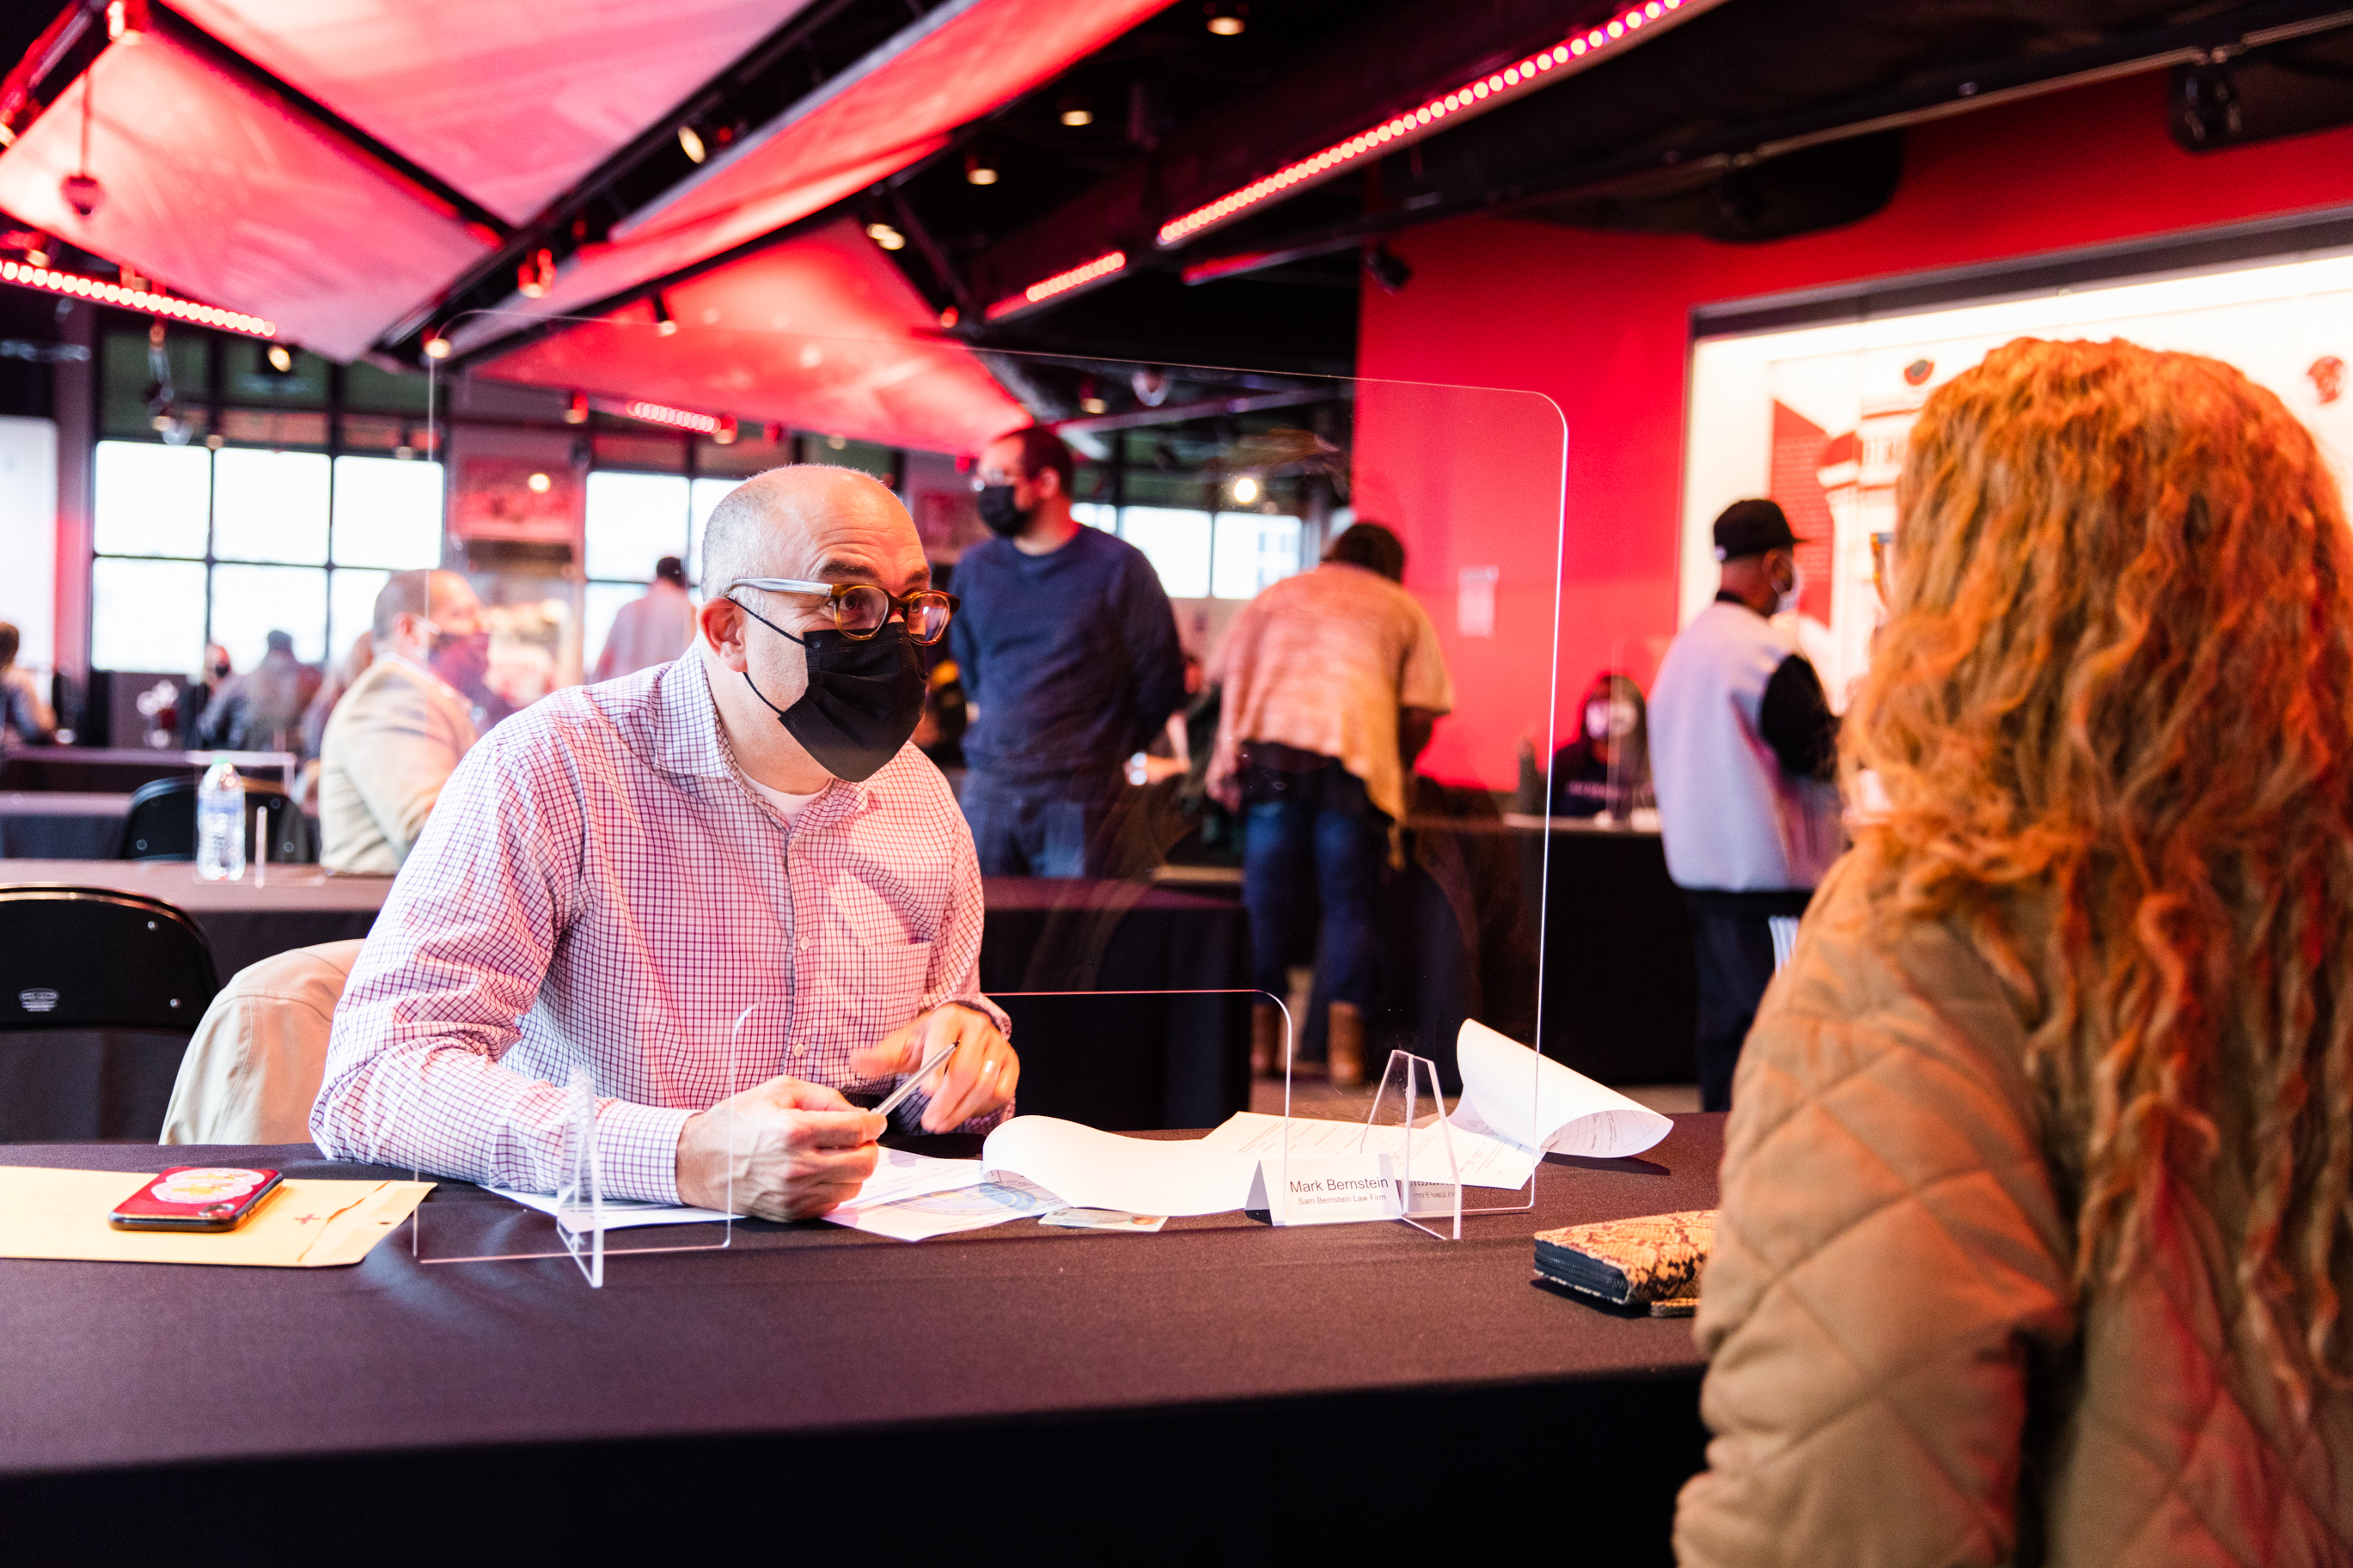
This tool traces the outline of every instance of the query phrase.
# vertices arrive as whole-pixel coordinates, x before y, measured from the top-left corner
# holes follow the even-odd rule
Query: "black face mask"
[[[788,709],[777,709],[744,671],[747,685],[792,735],[828,773],[852,783],[863,782],[890,762],[912,736],[921,717],[927,683],[915,647],[902,622],[891,622],[871,638],[855,641],[838,630],[815,630],[803,639],[739,604],[745,613],[805,648],[808,678],[807,690]]]
[[[1016,487],[1009,485],[991,485],[981,488],[977,493],[977,508],[983,522],[997,536],[1010,538],[1022,532],[1035,515],[1036,508],[1022,509],[1017,506],[1014,499]]]

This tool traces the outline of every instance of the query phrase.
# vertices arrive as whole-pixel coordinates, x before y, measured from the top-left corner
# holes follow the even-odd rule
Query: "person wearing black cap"
[[[1795,608],[1803,583],[1788,518],[1770,500],[1744,500],[1726,509],[1713,526],[1722,580],[1715,600],[1678,634],[1661,667],[1650,700],[1652,773],[1669,869],[1688,904],[1698,980],[1697,1069],[1704,1110],[1727,1110],[1739,1049],[1777,964],[1771,919],[1801,915],[1816,883],[1845,845],[1834,774],[1838,725],[1812,665],[1767,617]]]

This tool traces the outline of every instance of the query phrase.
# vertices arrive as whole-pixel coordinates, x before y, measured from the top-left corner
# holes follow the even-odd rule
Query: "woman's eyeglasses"
[[[816,581],[771,578],[739,578],[730,582],[723,592],[730,595],[738,587],[827,596],[835,626],[850,640],[867,640],[878,634],[896,612],[903,616],[910,639],[920,645],[934,645],[945,631],[961,600],[952,594],[926,588],[898,598],[879,586],[866,584],[832,584]]]

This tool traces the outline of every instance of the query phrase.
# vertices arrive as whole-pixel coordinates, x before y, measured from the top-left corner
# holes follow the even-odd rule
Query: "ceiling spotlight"
[[[555,267],[551,249],[542,248],[533,253],[518,268],[518,289],[525,298],[538,299],[547,295],[554,281]]]
[[[134,45],[139,43],[146,25],[146,6],[143,0],[111,0],[106,9],[109,41]]]
[[[942,328],[951,329],[956,326],[960,319],[960,314],[956,307],[952,304],[943,309],[940,314],[939,322]]]
[[[650,300],[658,335],[665,337],[674,335],[680,328],[672,316],[663,295],[658,293],[650,297]]]
[[[452,351],[452,344],[439,330],[436,329],[428,333],[422,344],[423,353],[431,359],[439,360],[448,358]]]
[[[999,176],[997,169],[982,163],[976,154],[967,154],[964,163],[965,178],[969,184],[977,186],[991,185],[997,182]]]
[[[1246,475],[1236,478],[1232,482],[1230,489],[1234,500],[1238,503],[1246,506],[1253,502],[1260,493],[1260,485],[1255,478]]]
[[[47,268],[50,264],[50,257],[45,247],[37,245],[26,252],[25,258],[27,264],[37,268]]]
[[[1080,406],[1082,412],[1091,416],[1099,416],[1107,412],[1108,404],[1101,396],[1089,395],[1080,399]]]
[[[885,251],[897,251],[906,245],[905,237],[891,224],[874,221],[866,226],[867,235]]]
[[[572,425],[582,425],[587,423],[590,416],[590,408],[588,397],[585,393],[575,392],[571,395],[563,416],[565,423]]]
[[[271,343],[266,350],[266,358],[272,370],[280,374],[290,374],[293,368],[293,358],[290,350],[283,344]]]
[[[714,443],[722,446],[732,445],[737,440],[740,430],[738,420],[733,416],[720,416],[717,426],[710,435]]]
[[[1059,108],[1060,124],[1071,128],[1082,128],[1092,124],[1093,115],[1086,100],[1076,95],[1068,95],[1061,100]]]
[[[846,437],[839,435],[830,435],[826,437],[826,443],[828,448],[837,451],[843,450],[847,444]]]
[[[545,494],[552,489],[552,479],[546,472],[535,472],[530,475],[526,482],[529,489],[537,494]]]
[[[692,163],[699,165],[704,163],[708,155],[708,151],[702,138],[691,125],[682,124],[678,129],[677,137],[681,149]]]
[[[1248,5],[1236,0],[1210,0],[1206,6],[1208,30],[1217,37],[1233,37],[1245,31]]]

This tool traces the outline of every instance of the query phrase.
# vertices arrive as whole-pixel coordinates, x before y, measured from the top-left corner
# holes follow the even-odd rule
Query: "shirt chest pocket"
[[[913,1018],[921,1007],[926,991],[934,945],[928,942],[902,942],[862,945],[857,950],[858,973],[853,981],[853,1000],[849,1010],[853,1032],[859,1046],[871,1045]]]

